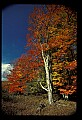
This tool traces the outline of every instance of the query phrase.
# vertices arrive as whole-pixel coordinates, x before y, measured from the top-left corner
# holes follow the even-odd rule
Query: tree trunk
[[[49,104],[52,104],[53,102],[52,89],[52,85],[51,76],[51,72],[50,59],[50,55],[49,54],[45,55],[44,54],[42,44],[39,45],[41,45],[42,55],[44,62],[45,68],[46,76],[47,90],[46,90],[48,93],[48,98]]]
[[[49,78],[51,78],[50,75],[49,62],[49,55],[47,55],[46,59],[44,64],[45,64],[46,77],[46,81],[48,89],[48,98],[49,104],[52,104],[53,102],[52,89],[51,79]]]

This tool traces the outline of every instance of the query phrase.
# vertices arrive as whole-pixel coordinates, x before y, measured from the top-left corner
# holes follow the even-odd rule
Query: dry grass
[[[4,88],[8,83],[8,81],[4,81],[6,82],[2,82],[2,89],[3,87],[2,96],[2,114],[7,115],[20,115],[18,116],[23,115],[36,115],[34,116],[38,115],[45,116],[45,115],[52,116],[66,116],[74,114],[76,111],[76,102],[71,101],[67,101],[60,99],[59,99],[57,95],[54,95],[54,101],[57,101],[55,102],[51,105],[48,104],[47,94],[46,96],[46,94],[42,95],[36,95],[38,96],[30,95],[26,96],[22,95],[12,95],[8,94],[8,92],[4,90]],[[44,104],[44,106],[41,110],[40,106],[39,108],[40,104]]]
[[[48,102],[47,98],[45,98],[41,96],[35,96],[31,95],[27,96],[21,95],[16,95],[18,96],[14,96],[13,100],[14,98],[15,100],[8,101],[4,101],[2,98],[2,109],[4,114],[11,115],[53,115],[58,116],[71,115],[76,112],[76,102],[71,101],[59,100],[54,103],[52,104],[54,105],[49,105]],[[36,110],[40,107],[39,106],[41,103],[45,105],[46,106],[41,109],[39,110],[41,111]]]

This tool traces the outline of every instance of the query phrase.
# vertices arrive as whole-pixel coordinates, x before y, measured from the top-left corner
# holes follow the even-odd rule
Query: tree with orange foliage
[[[76,92],[77,84],[76,86],[77,76],[77,68],[76,70],[77,66],[77,54],[75,42],[71,45],[70,46],[70,47],[67,51],[65,55],[65,57],[62,57],[61,62],[54,64],[53,68],[55,72],[59,74],[60,78],[59,76],[60,79],[57,83],[56,81],[54,85],[58,87],[60,91],[60,94],[66,94],[67,96],[71,94],[75,94]],[[57,74],[55,79],[57,80],[58,79]]]
[[[14,92],[18,92],[23,93],[25,91],[26,85],[25,87],[26,83],[26,68],[27,70],[26,66],[27,62],[26,63],[27,60],[25,55],[23,55],[18,59],[16,60],[13,66],[13,69],[11,70],[11,74],[7,76],[7,78],[10,84],[9,87],[9,92],[12,92],[10,93]]]
[[[34,60],[36,59],[32,59],[32,54],[31,57],[29,53],[29,55],[23,54],[25,55],[21,55],[21,57],[17,59],[13,66],[13,69],[11,70],[11,74],[7,76],[7,78],[9,82],[9,92],[13,93],[11,92],[17,92],[24,93],[27,86],[26,84],[28,81],[32,81],[32,80],[36,79],[39,71],[39,68],[42,64],[37,61]],[[38,72],[37,70],[38,68]]]
[[[42,58],[44,63],[46,78],[47,89],[42,86],[41,81],[40,83],[42,87],[43,88],[48,92],[48,96],[49,104],[51,104],[53,103],[52,88],[52,76],[51,78],[52,70],[52,53],[54,53],[55,60],[59,62],[63,55],[65,58],[66,52],[73,43],[76,42],[77,25],[76,24],[76,12],[75,12],[68,8],[62,5],[41,5],[43,6],[35,7],[33,12],[30,16],[29,21],[29,26],[28,31],[29,29],[29,33],[27,36],[27,48],[29,45],[30,49],[28,52],[29,55],[29,53],[31,54],[32,52],[32,55],[35,59],[36,60],[40,58]],[[40,77],[39,78],[40,80]]]
[[[8,76],[8,80],[10,81],[10,91],[22,91],[25,89],[25,85],[26,81],[31,81],[34,79],[38,79],[42,88],[42,89],[46,90],[48,94],[48,98],[49,104],[52,104],[53,102],[53,94],[52,96],[53,91],[53,87],[52,71],[56,71],[53,74],[57,74],[60,81],[57,82],[58,86],[62,86],[62,84],[64,84],[68,78],[69,74],[67,77],[66,72],[66,70],[76,68],[76,62],[73,61],[76,61],[72,59],[73,57],[70,49],[70,45],[71,46],[76,43],[76,36],[77,30],[76,32],[77,27],[76,22],[76,12],[75,12],[68,8],[62,5],[48,5],[42,6],[44,5],[37,7],[35,7],[33,12],[30,16],[29,20],[29,24],[28,31],[29,29],[29,34],[27,34],[27,45],[25,46],[29,47],[29,50],[27,51],[27,55],[22,55],[17,61],[15,65],[13,71],[12,69],[11,75]],[[46,84],[47,88],[43,87],[41,79],[42,79],[41,72],[43,72],[42,69],[43,66],[45,69]],[[54,67],[51,65],[54,64]],[[65,71],[63,70],[64,68],[65,70]],[[72,78],[73,79],[74,75]],[[74,81],[73,84],[75,83]]]

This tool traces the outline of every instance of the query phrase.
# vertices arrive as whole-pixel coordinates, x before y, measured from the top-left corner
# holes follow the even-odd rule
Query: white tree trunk
[[[52,87],[50,77],[49,64],[48,65],[49,60],[49,56],[47,54],[47,57],[44,64],[45,64],[46,77],[46,81],[48,89],[48,98],[49,104],[52,104],[53,102],[52,91]]]
[[[51,79],[50,72],[49,59],[50,56],[48,55],[50,54],[44,55],[42,44],[39,45],[41,45],[42,55],[44,62],[45,68],[46,76],[47,90],[46,90],[48,93],[48,98],[49,104],[52,104],[53,102],[52,90]]]

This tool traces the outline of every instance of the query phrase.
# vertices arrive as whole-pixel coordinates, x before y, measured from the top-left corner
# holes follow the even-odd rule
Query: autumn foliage
[[[30,24],[28,29],[30,32],[30,34],[28,38],[27,39],[27,45],[28,47],[29,43],[35,47],[38,51],[39,52],[43,50],[46,57],[49,54],[51,54],[52,58],[50,58],[52,62],[52,71],[55,79],[53,83],[53,85],[59,86],[59,90],[61,86],[64,86],[64,89],[67,89],[66,85],[71,85],[72,89],[73,88],[72,84],[74,79],[71,79],[71,76],[76,76],[76,69],[77,65],[76,58],[77,60],[76,51],[77,27],[77,16],[75,12],[70,9],[65,7],[61,5],[48,5],[44,6],[35,8],[33,12],[30,17],[29,22]]]
[[[60,91],[60,94],[64,93],[66,94],[70,94],[76,91],[77,72],[76,67],[77,69],[77,53],[76,48],[77,44],[76,39],[77,41],[77,17],[76,12],[62,5],[41,5],[43,6],[38,6],[34,8],[34,10],[29,17],[29,23],[28,32],[29,32],[26,37],[27,41],[27,43],[26,47],[30,48],[29,49],[26,54],[21,56],[17,61],[15,65],[13,71],[12,69],[11,75],[8,76],[8,80],[9,80],[11,85],[10,86],[9,91],[21,91],[25,90],[26,85],[25,87],[27,81],[31,81],[40,77],[42,71],[42,67],[46,67],[44,65],[44,57],[46,61],[48,54],[49,56],[49,66],[51,63],[51,69],[53,87],[57,86]],[[42,51],[44,55],[43,57],[42,55]]]
[[[9,82],[10,86],[9,84],[9,92],[19,92],[24,93],[25,91],[26,86],[27,88],[26,83],[26,82],[31,81],[36,78],[37,78],[38,73],[39,71],[39,67],[43,64],[41,64],[38,62],[31,59],[33,58],[31,58],[29,53],[29,55],[23,54],[25,55],[20,55],[22,56],[18,59],[16,61],[14,65],[14,67],[11,72],[11,74],[7,76],[7,78]]]

